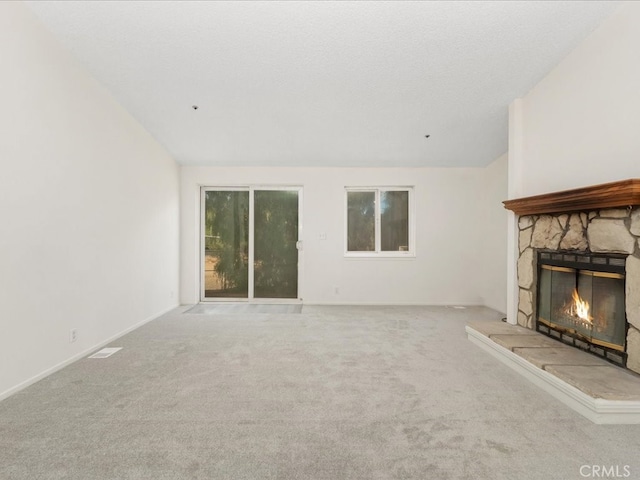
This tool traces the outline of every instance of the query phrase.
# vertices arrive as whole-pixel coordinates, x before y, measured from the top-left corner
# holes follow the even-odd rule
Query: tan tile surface
[[[544,369],[549,365],[573,365],[586,366],[590,365],[609,366],[608,362],[593,355],[579,350],[572,347],[563,345],[558,342],[558,347],[531,348],[523,347],[514,348],[513,352],[540,368]]]
[[[612,365],[598,366],[576,366],[550,365],[545,370],[594,398],[600,398],[610,400],[640,400],[640,376],[634,374],[621,368]]]
[[[509,334],[532,335],[537,335],[537,333],[532,330],[517,325],[513,325],[500,321],[493,321],[489,322],[485,321],[469,322],[468,326],[488,337],[498,334]]]
[[[521,347],[547,347],[552,348],[557,346],[558,342],[552,339],[539,334],[531,335],[490,335],[489,338],[498,344],[508,349],[513,351],[514,348]]]
[[[630,371],[614,365],[593,355],[568,346],[534,331],[502,322],[469,322],[469,326],[498,344],[512,351],[537,367],[542,369],[580,390],[593,398],[600,398],[608,400],[629,401],[640,401],[640,376]]]

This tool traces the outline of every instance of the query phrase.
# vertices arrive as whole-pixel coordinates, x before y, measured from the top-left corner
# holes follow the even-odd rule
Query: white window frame
[[[350,258],[412,258],[416,257],[415,222],[414,186],[363,186],[361,187],[345,187],[344,200],[344,256]],[[408,192],[408,233],[409,247],[407,251],[381,251],[381,225],[380,198],[381,192],[388,192],[390,191],[404,191]],[[375,192],[375,251],[348,251],[348,192]]]

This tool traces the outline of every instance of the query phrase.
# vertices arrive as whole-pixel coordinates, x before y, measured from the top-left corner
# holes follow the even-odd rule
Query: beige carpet
[[[0,403],[0,479],[156,479],[334,479],[506,479],[582,479],[590,466],[627,467],[631,478],[640,478],[640,429],[636,426],[598,426],[581,417],[468,341],[463,328],[469,320],[497,320],[501,315],[486,308],[406,307],[305,307],[299,315],[192,315],[180,308],[110,344],[124,349],[105,360],[83,359]]]

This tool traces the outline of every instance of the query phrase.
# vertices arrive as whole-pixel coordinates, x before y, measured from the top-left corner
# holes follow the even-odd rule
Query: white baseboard
[[[405,302],[373,302],[351,301],[304,301],[302,305],[311,306],[361,306],[365,307],[386,306],[392,307],[397,306],[397,307],[408,306],[433,307],[447,307],[462,306],[471,308],[472,307],[485,307],[485,305],[480,304],[462,303],[458,302],[452,303],[443,303]]]
[[[546,371],[539,368],[506,348],[502,346],[467,325],[466,330],[469,340],[480,347],[548,393],[575,411],[597,424],[640,424],[640,401],[624,401],[608,400],[592,397]]]
[[[1,401],[52,374],[80,359],[83,358],[94,351],[101,348],[149,322],[165,314],[180,306],[176,304],[133,325],[103,341],[57,364],[5,391],[0,394],[0,401]]]

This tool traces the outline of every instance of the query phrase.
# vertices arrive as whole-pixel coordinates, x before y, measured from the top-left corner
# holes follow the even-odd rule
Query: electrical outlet
[[[334,286],[334,294],[337,295],[339,294],[339,288],[338,286]]]
[[[69,340],[71,344],[77,340],[77,329],[71,329],[70,331]]]

